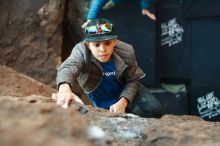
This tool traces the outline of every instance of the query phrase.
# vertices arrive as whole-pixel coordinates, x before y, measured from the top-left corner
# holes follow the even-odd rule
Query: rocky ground
[[[130,114],[114,114],[107,111],[89,106],[77,104],[72,104],[68,109],[64,109],[57,105],[55,103],[50,97],[55,90],[28,77],[18,73],[11,69],[4,66],[0,66],[0,146],[83,146],[128,146],[220,146],[220,122],[209,122],[193,116],[184,116],[164,115],[161,119],[147,118],[143,118]]]

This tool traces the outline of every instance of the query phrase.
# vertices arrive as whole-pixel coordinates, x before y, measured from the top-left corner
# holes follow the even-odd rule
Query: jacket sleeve
[[[87,20],[91,20],[97,18],[97,17],[99,14],[101,10],[104,5],[108,0],[92,0],[90,8],[88,12],[87,19]]]
[[[80,73],[84,66],[84,60],[83,53],[81,53],[80,48],[76,45],[73,49],[70,56],[62,63],[58,70],[57,75],[56,81],[57,85],[58,88],[60,84],[64,83],[68,83],[72,87],[75,85],[73,84],[78,84],[77,80],[76,79],[79,73]]]
[[[145,76],[144,72],[139,68],[137,63],[133,47],[131,46],[129,46],[129,48],[127,47],[129,54],[129,59],[126,59],[130,61],[126,61],[127,67],[127,68],[124,73],[124,76],[125,86],[122,92],[120,97],[124,97],[128,99],[130,103],[132,102],[139,88],[139,80]]]
[[[129,102],[130,104],[132,102],[139,88],[139,82],[137,81],[134,81],[130,82],[126,83],[126,84],[123,91],[122,92],[120,96],[120,99],[122,97],[126,98]]]
[[[148,9],[150,6],[153,1],[154,3],[154,0],[140,0],[141,8],[144,9]]]

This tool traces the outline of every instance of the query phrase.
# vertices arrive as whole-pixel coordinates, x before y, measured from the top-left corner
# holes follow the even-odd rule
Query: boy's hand
[[[110,112],[119,113],[124,113],[125,111],[126,106],[127,108],[128,100],[126,98],[122,97],[119,101],[111,106],[110,107]]]
[[[87,20],[87,21],[83,23],[81,27],[84,29],[85,29],[87,25],[91,20]]]
[[[116,5],[113,0],[109,0],[103,7],[102,9],[105,10],[111,9],[112,8]]]
[[[142,9],[142,14],[147,16],[151,19],[155,21],[156,21],[156,19],[155,15],[148,10],[146,9]]]
[[[52,95],[52,99],[56,100],[58,102],[56,103],[60,105],[64,108],[68,108],[70,102],[73,100],[82,104],[84,104],[80,98],[71,91],[69,84],[65,84],[67,83],[63,84],[60,85],[58,93],[53,93]]]

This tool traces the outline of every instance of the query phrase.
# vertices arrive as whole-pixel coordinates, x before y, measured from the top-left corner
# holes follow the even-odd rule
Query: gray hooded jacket
[[[81,87],[85,93],[89,93],[93,91],[98,86],[101,81],[102,77],[102,69],[101,65],[98,60],[96,60],[89,49],[85,47],[85,42],[82,41],[75,46],[72,51],[70,56],[63,62],[58,71],[57,76],[57,86],[63,83],[69,83],[73,92],[75,93],[77,92],[75,87]],[[125,85],[123,90],[119,98],[124,97],[128,99],[130,103],[132,102],[138,89],[138,81],[145,76],[142,70],[138,67],[133,47],[130,45],[119,40],[114,49],[113,53],[113,57],[115,62],[116,70],[116,76],[117,80]]]

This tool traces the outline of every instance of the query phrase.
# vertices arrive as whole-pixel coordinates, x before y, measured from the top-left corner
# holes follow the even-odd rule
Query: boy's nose
[[[106,50],[105,46],[102,44],[101,44],[99,49],[101,53],[102,52],[105,52]]]

